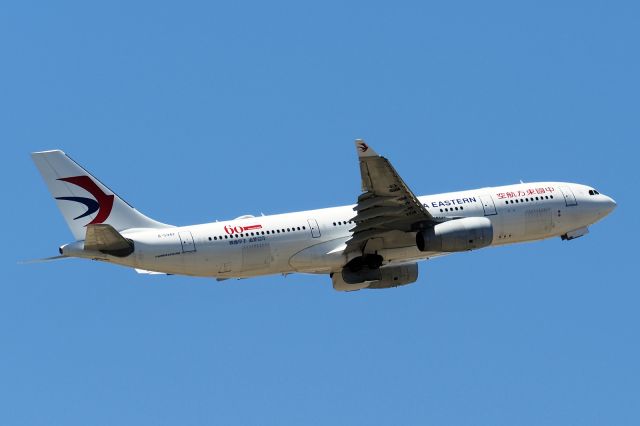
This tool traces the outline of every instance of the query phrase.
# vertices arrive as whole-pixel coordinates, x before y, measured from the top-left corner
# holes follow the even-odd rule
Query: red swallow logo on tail
[[[70,183],[84,189],[92,195],[95,199],[83,197],[56,197],[57,200],[73,201],[83,204],[87,207],[87,211],[73,219],[76,220],[90,215],[98,211],[97,215],[86,225],[95,224],[101,224],[107,220],[113,207],[114,195],[106,195],[95,182],[88,176],[73,176],[75,177],[60,178],[58,180]]]

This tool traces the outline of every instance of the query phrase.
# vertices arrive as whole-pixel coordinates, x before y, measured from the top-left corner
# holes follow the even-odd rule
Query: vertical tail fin
[[[134,228],[166,228],[171,226],[156,221],[140,213],[60,150],[31,153],[32,159],[39,170],[74,236],[78,240],[85,239],[86,225],[101,224],[109,224],[118,231]]]

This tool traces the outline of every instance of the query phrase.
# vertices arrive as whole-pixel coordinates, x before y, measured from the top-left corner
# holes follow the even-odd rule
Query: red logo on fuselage
[[[245,232],[250,231],[261,229],[262,229],[262,225],[239,226],[234,226],[226,225],[224,228],[225,232],[230,235],[236,234],[240,234]]]

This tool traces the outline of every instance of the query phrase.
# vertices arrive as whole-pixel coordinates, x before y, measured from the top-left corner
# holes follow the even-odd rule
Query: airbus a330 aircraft
[[[559,182],[526,183],[417,197],[408,187],[387,159],[379,155],[362,140],[356,140],[363,190],[355,205],[258,217],[247,215],[228,221],[178,227],[158,222],[140,213],[60,150],[33,153],[32,157],[77,241],[60,246],[58,258],[71,257],[99,260],[135,268],[137,272],[213,277],[219,280],[274,274],[306,273],[330,275],[335,289],[341,291],[395,287],[415,282],[418,277],[418,261],[451,253],[554,237],[570,240],[588,234],[588,227],[609,214],[617,205],[612,199],[585,185]]]

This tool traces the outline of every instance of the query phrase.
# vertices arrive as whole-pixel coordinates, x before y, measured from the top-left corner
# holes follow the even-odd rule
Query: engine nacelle
[[[419,271],[417,262],[404,265],[383,267],[379,269],[380,273],[380,280],[371,283],[368,288],[371,289],[381,289],[401,286],[413,283],[417,281]]]
[[[418,277],[418,266],[416,262],[410,264],[373,268],[365,267],[358,271],[354,272],[347,268],[343,269],[342,273],[336,273],[332,275],[333,286],[335,290],[342,291],[352,291],[365,288],[378,289],[396,287],[412,283],[416,281]]]
[[[416,244],[419,250],[425,252],[454,252],[465,251],[482,248],[491,245],[493,238],[493,228],[490,220],[485,217],[468,217],[449,221],[438,224],[433,227],[417,233],[416,238]]]

